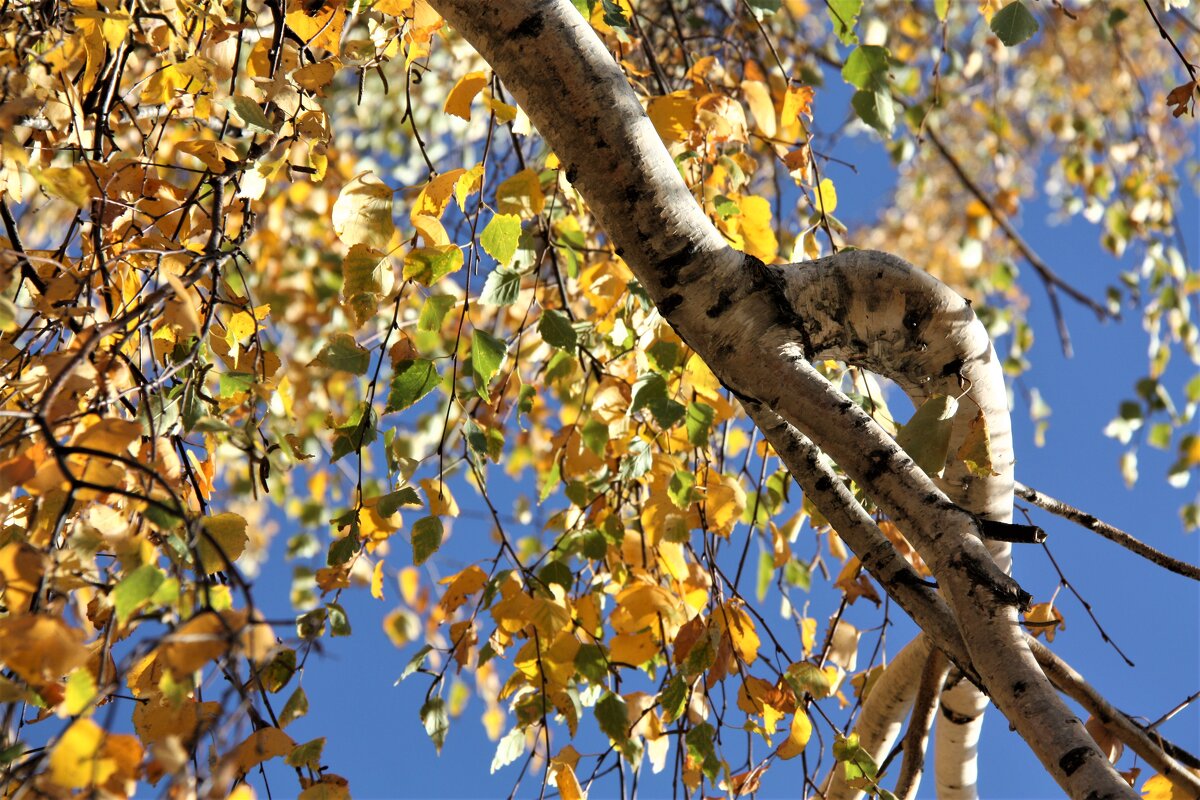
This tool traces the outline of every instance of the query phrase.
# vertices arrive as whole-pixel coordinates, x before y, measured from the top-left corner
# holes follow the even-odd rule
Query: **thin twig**
[[[1170,571],[1195,580],[1200,580],[1200,567],[1175,559],[1148,545],[1118,528],[1102,521],[1090,514],[1018,482],[1014,485],[1016,495],[1051,513],[1074,522]]]

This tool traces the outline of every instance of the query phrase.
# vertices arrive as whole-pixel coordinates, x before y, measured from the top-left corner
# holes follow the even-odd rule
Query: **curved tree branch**
[[[1009,515],[999,493],[983,492],[990,500],[969,512],[946,496],[870,417],[824,380],[806,360],[818,353],[807,325],[820,309],[793,301],[814,283],[797,293],[790,284],[807,270],[769,266],[729,248],[695,202],[621,72],[583,18],[567,0],[482,4],[469,0],[434,0],[434,6],[491,64],[566,167],[568,177],[586,199],[618,250],[666,319],[738,397],[756,400],[772,410],[830,455],[898,525],[929,564],[944,592],[975,668],[988,691],[1058,783],[1073,797],[1135,797],[1037,667],[1017,625],[1017,612],[1030,598],[994,563],[980,539],[979,516]],[[999,368],[985,333],[964,302],[947,289],[932,296],[901,294],[893,285],[891,302],[873,309],[881,316],[899,315],[902,328],[889,333],[947,356],[939,370]],[[861,270],[865,280],[922,279],[904,262],[884,254],[853,251],[806,269]],[[972,361],[957,363],[940,341],[922,333],[930,316],[960,327]],[[924,371],[929,361],[909,372],[892,365],[887,374],[927,382],[939,373]],[[755,343],[754,358],[747,358],[747,343]],[[960,488],[973,493],[971,480]]]

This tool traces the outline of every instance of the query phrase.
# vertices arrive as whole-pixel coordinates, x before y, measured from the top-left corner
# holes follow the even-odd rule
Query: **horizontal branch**
[[[1015,488],[1016,495],[1046,511],[1074,522],[1085,528],[1094,532],[1167,570],[1195,580],[1200,580],[1200,567],[1179,560],[1167,555],[1114,526],[1100,520],[1095,516],[1020,483],[1016,483]]]

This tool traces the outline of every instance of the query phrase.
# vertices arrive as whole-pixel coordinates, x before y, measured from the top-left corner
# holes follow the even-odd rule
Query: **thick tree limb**
[[[1017,612],[1030,598],[994,564],[979,538],[979,522],[943,493],[872,419],[826,382],[806,361],[820,351],[808,323],[820,309],[792,301],[807,288],[821,298],[821,275],[804,286],[791,285],[806,271],[860,269],[865,281],[875,274],[876,288],[907,273],[915,283],[926,280],[900,260],[878,253],[849,252],[807,267],[769,267],[728,247],[697,205],[620,71],[586,22],[569,2],[524,0],[489,5],[467,0],[434,0],[434,5],[487,59],[567,168],[568,174],[663,315],[737,396],[759,401],[810,438],[870,494],[925,558],[942,587],[974,666],[991,695],[1065,792],[1074,797],[1134,797],[1038,668],[1017,627]],[[926,297],[893,289],[891,302],[873,309],[881,318],[900,314],[901,327],[883,331],[943,353],[943,342],[920,335],[928,315],[944,315],[950,324],[960,323],[968,344],[983,336],[970,352],[980,356],[979,368],[995,362],[985,335],[963,300],[947,290]],[[998,506],[966,504],[976,514],[1006,521],[1012,509],[1000,507],[1003,492],[983,492]],[[870,329],[872,309],[866,306],[849,319]],[[903,366],[889,365],[889,376],[910,377]],[[952,371],[960,366],[947,357],[941,368]],[[926,382],[933,376],[923,371],[913,377]]]

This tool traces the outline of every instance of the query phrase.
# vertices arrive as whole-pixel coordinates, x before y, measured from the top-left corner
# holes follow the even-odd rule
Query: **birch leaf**
[[[958,404],[955,398],[945,395],[935,395],[927,400],[901,429],[896,438],[897,442],[925,473],[935,478],[942,474],[949,451],[950,435]]]
[[[967,436],[956,452],[956,456],[964,462],[972,474],[982,477],[994,476],[1000,473],[995,472],[990,436],[986,418],[981,409],[972,420],[969,427]]]
[[[332,221],[335,232],[344,243],[350,246],[361,244],[382,251],[387,249],[395,229],[392,217],[393,205],[393,192],[377,177],[368,171],[359,174],[344,186],[333,206]]]

